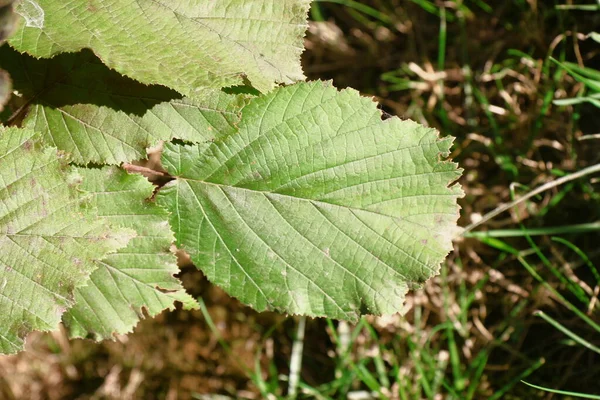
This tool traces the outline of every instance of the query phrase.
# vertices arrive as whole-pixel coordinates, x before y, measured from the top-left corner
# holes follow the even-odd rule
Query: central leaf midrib
[[[181,177],[176,177],[177,180],[197,182],[200,183],[221,188],[232,188],[237,190],[246,191],[253,193],[268,194],[274,196],[291,199],[308,201],[312,203],[321,204],[328,206],[340,207],[352,211],[358,211],[377,215],[405,222],[408,222],[428,230],[431,229],[412,221],[407,220],[399,216],[395,216],[371,210],[360,208],[335,203],[327,202],[322,200],[300,197],[278,193],[266,190],[258,190],[223,184],[196,179]]]
[[[393,216],[374,211],[348,206],[317,200],[276,193],[268,191],[263,191],[244,188],[199,180],[179,177],[176,179],[201,183],[210,186],[215,186],[222,190],[225,188],[232,188],[238,190],[247,191],[251,193],[258,193],[264,196],[268,194],[272,196],[311,202],[316,208],[319,203],[328,207],[338,207],[346,209],[352,212],[352,214],[356,216],[355,212],[357,211],[376,215],[392,219],[392,220],[406,222],[424,229],[431,232],[431,227],[427,227],[409,219],[400,217]],[[420,263],[414,256],[402,251],[405,254],[410,258]],[[410,236],[414,239],[413,235],[408,235]]]
[[[266,191],[261,191],[220,184],[211,182],[206,182],[201,180],[182,178],[178,178],[184,181],[196,182],[198,183],[216,187],[229,199],[224,188],[230,189],[232,188],[237,190],[246,191],[253,193],[258,193],[264,195],[269,194],[270,196],[294,199],[299,200],[305,200],[311,202],[312,205],[318,209],[317,204],[322,204],[328,206],[340,207],[345,208],[351,211],[360,211],[378,215],[388,218],[397,219],[401,218],[391,216],[384,214],[368,210],[366,210],[329,203],[316,200],[301,198],[293,196],[279,194]],[[345,267],[336,261],[336,263],[341,267],[347,272],[351,273],[355,278],[365,284],[368,289],[374,292],[374,288],[369,285],[361,278],[355,275]],[[400,249],[405,255],[415,262],[428,267],[412,255]],[[385,266],[395,273],[401,275],[401,273],[386,263],[382,262]],[[291,267],[297,272],[303,274],[298,270],[282,258],[282,256],[276,253],[279,258]],[[199,205],[198,193],[190,187],[193,193],[197,200]],[[330,298],[334,305],[341,307],[334,300]],[[219,237],[220,235],[217,231],[213,226],[213,230]],[[305,278],[312,283],[316,284],[315,282],[311,281],[308,277],[304,275]],[[271,198],[267,197],[267,200],[272,204]],[[257,235],[260,240],[264,242],[264,239]],[[205,219],[209,216],[204,213]],[[361,243],[355,242],[360,246],[362,247]],[[245,220],[240,216],[241,220],[245,222]],[[320,290],[324,289],[317,285]],[[347,234],[342,231],[343,234],[347,236]],[[314,246],[315,246],[313,242],[309,242]],[[230,251],[230,256],[235,257],[232,255]],[[209,218],[209,223],[212,225]],[[270,247],[267,243],[264,244]],[[343,309],[341,310],[347,314]],[[252,231],[254,230],[250,228]],[[386,239],[388,242],[390,241]],[[324,294],[327,292],[323,292]],[[413,221],[406,221],[409,222]],[[228,247],[227,245],[224,246]]]

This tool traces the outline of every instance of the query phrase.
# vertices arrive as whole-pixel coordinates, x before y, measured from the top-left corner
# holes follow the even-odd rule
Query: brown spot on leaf
[[[89,2],[88,0],[87,10],[91,12],[96,12],[98,9],[96,5],[95,6],[94,1],[90,0]]]
[[[24,338],[34,329],[26,322],[22,323],[19,323],[19,324],[16,330],[17,332],[17,336],[20,338]],[[11,331],[15,331],[14,327],[13,329],[12,327]]]

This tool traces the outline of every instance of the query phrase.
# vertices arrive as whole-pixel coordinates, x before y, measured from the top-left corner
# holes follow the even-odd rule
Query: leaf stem
[[[160,176],[168,176],[168,174],[164,172],[159,171],[149,168],[132,164],[128,163],[122,163],[122,168],[128,172],[135,173],[148,174]]]

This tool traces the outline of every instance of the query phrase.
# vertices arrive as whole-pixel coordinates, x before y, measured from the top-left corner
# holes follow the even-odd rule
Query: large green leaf
[[[114,334],[129,333],[143,315],[142,308],[151,316],[155,316],[166,308],[173,309],[175,301],[182,302],[185,308],[195,308],[197,304],[194,299],[185,292],[180,283],[173,275],[178,272],[175,255],[169,250],[174,238],[168,225],[166,211],[148,200],[153,192],[153,185],[141,176],[128,174],[122,170],[113,167],[100,170],[78,169],[83,178],[82,189],[93,193],[99,215],[110,221],[112,225],[130,228],[136,231],[137,236],[130,241],[128,246],[108,256],[99,263],[100,267],[92,273],[89,285],[77,289],[75,299],[77,304],[62,317],[71,335],[75,337],[85,337],[90,336],[98,340],[109,338]]]
[[[258,310],[275,309],[291,313],[355,320],[363,313],[386,314],[401,311],[407,290],[422,283],[438,272],[440,263],[451,249],[451,240],[458,215],[457,198],[463,195],[459,185],[449,186],[461,175],[455,164],[439,158],[448,155],[452,138],[440,139],[435,130],[395,118],[383,121],[375,103],[352,90],[338,91],[327,82],[292,85],[255,99],[243,109],[239,131],[214,142],[193,146],[168,145],[163,156],[164,165],[176,179],[159,192],[157,201],[171,211],[170,220],[179,246],[188,251],[196,264],[216,284]]]
[[[97,268],[96,261],[126,245],[135,232],[125,229],[110,228],[107,221],[96,218],[95,210],[76,187],[78,179],[72,175],[64,157],[51,148],[39,150],[32,129],[0,128],[0,353],[11,353],[22,349],[24,337],[32,330],[50,330],[57,329],[61,316],[74,302],[74,291],[88,281],[90,273]]]
[[[11,72],[15,87],[30,105],[29,112],[24,124],[42,133],[44,142],[71,154],[72,160],[79,164],[96,163],[116,164],[146,157],[146,149],[155,145],[161,140],[169,140],[175,137],[191,142],[201,142],[213,139],[216,132],[233,126],[238,122],[240,110],[244,103],[244,97],[229,95],[213,89],[190,98],[183,98],[176,92],[160,86],[147,86],[121,75],[105,66],[89,51],[73,54],[60,55],[53,58],[39,60],[6,47],[0,49],[0,66]]]
[[[289,83],[303,79],[300,62],[307,16],[310,0],[233,0],[211,1],[204,0],[184,1],[162,0],[25,0],[17,10],[24,18],[21,27],[11,40],[12,45],[37,57],[50,57],[61,52],[72,52],[89,47],[110,67],[141,82],[164,84],[186,95],[193,95],[206,88],[218,88],[241,84],[246,77],[259,91],[268,91],[277,83]]]

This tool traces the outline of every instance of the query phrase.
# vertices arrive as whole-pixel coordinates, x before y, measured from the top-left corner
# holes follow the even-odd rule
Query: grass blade
[[[520,381],[523,383],[529,386],[534,388],[552,393],[582,398],[593,399],[600,399],[600,396],[598,395],[587,394],[567,391],[558,390],[554,389],[547,388],[529,383],[525,381]]]
[[[576,334],[542,311],[537,311],[533,314],[540,317],[560,331],[567,335],[577,343],[599,354],[600,354],[600,349],[581,337]]]

